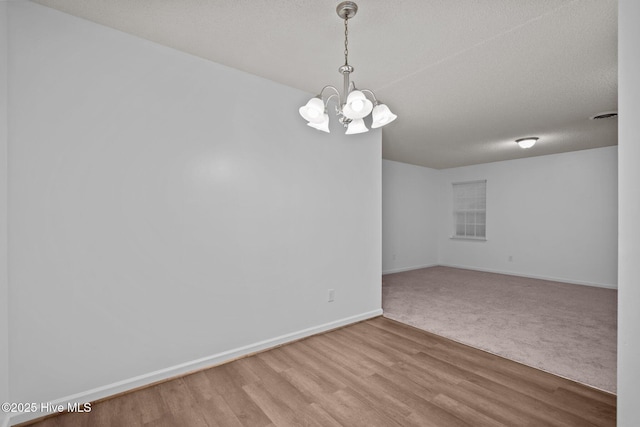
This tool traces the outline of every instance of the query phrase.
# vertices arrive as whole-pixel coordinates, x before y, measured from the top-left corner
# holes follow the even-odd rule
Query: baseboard
[[[566,283],[587,286],[611,289],[618,289],[617,285],[609,284],[605,284],[573,280],[571,279],[537,275],[524,274],[517,272],[504,271],[495,269],[489,269],[474,267],[451,264],[439,264],[440,266],[485,272],[521,277],[544,280]]]
[[[382,275],[390,274],[409,271],[426,268],[438,266],[438,264],[429,264],[427,265],[421,265],[417,266],[405,267],[394,269],[386,270],[382,271]]]
[[[248,355],[314,335],[354,323],[382,315],[382,309],[378,309],[287,334],[202,358],[145,374],[69,396],[50,401],[53,406],[61,405],[66,408],[69,404],[89,402],[94,402],[98,400],[187,374],[196,371],[214,366]],[[38,411],[37,413],[22,413],[14,414],[0,427],[22,423],[49,415]]]

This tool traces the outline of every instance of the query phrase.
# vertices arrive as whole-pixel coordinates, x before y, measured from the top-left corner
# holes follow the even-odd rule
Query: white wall
[[[640,3],[635,0],[620,0],[619,5],[619,193],[619,281],[618,304],[618,412],[617,421],[619,427],[632,427],[640,424],[640,406],[637,401],[640,394],[640,297],[640,171],[638,165],[640,161],[640,90],[640,17]]]
[[[10,361],[12,399],[19,402],[43,402],[105,395],[338,325],[381,314],[380,262],[381,254],[381,132],[345,137],[335,119],[331,136],[308,128],[296,110],[309,99],[307,94],[28,2],[10,3],[10,135],[9,233],[11,308]],[[327,302],[328,288],[335,289],[335,302]]]
[[[8,44],[7,5],[6,1],[0,1],[0,403],[9,401],[9,381],[8,358],[9,328],[8,322],[9,318],[8,294],[7,251],[7,179],[8,175],[7,160],[7,80]],[[0,427],[8,420],[8,414],[0,412]]]
[[[382,270],[384,274],[432,266],[438,264],[438,198],[439,190],[437,178],[439,171],[432,169],[383,159],[382,164]]]
[[[617,146],[589,150],[441,170],[441,202],[439,264],[598,286],[617,287]],[[452,182],[487,179],[487,241],[471,241],[451,239],[452,231]]]

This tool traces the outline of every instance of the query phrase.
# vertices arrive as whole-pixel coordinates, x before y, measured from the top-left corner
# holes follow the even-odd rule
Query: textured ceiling
[[[444,168],[579,150],[617,144],[617,119],[589,120],[596,113],[617,110],[617,0],[359,0],[359,12],[349,23],[349,62],[356,70],[351,76],[359,88],[369,88],[400,117],[383,129],[383,158],[435,168]],[[341,76],[336,70],[343,62],[343,21],[334,13],[338,1],[298,0],[36,0],[44,5],[315,94],[326,84],[341,86]],[[527,150],[520,149],[513,140],[527,136],[539,136],[538,144]]]

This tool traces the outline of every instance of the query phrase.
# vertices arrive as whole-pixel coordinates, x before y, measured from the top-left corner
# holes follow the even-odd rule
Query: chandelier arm
[[[320,96],[322,99],[324,91],[327,89],[332,89],[338,97],[339,98],[340,98],[340,94],[338,90],[334,86],[330,85],[326,85],[328,86],[324,86],[320,92]]]
[[[374,105],[378,105],[379,103],[375,95],[372,90],[366,89],[360,89],[361,92],[365,93],[369,93],[373,100]]]
[[[325,105],[325,110],[328,104],[328,103],[331,98],[336,97],[338,100],[338,104],[341,108],[341,97],[340,93],[338,89],[331,85],[326,85],[328,86],[323,87],[321,91],[319,96],[323,101]],[[335,92],[325,99],[324,97],[324,93],[326,89],[329,89]]]
[[[338,98],[338,102],[340,97],[338,93],[334,94],[332,94],[326,99],[325,104],[325,110],[331,98],[335,97]]]

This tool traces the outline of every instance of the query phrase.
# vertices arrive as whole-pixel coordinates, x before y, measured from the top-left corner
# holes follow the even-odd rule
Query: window
[[[453,183],[453,203],[454,233],[453,238],[475,239],[486,240],[486,180],[469,182]]]

